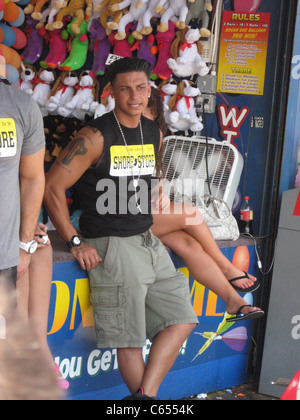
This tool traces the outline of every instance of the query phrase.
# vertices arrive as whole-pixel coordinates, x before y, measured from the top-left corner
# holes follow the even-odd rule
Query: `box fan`
[[[164,147],[163,159],[164,179],[164,190],[174,202],[189,202],[197,205],[207,196],[212,196],[225,202],[231,210],[235,198],[243,167],[243,157],[235,147],[226,141],[218,141],[212,138],[198,137],[188,137],[172,135],[165,138],[163,143]]]

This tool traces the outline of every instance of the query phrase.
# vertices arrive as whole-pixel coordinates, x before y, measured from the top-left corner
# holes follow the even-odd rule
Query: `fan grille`
[[[213,196],[225,201],[231,207],[235,196],[243,165],[241,156],[234,146],[224,141],[217,141],[210,138],[207,143],[205,137],[192,137],[170,136],[164,139],[164,148],[163,163],[165,186],[165,191],[170,197],[172,201],[179,202],[188,201],[194,203],[200,198],[210,193],[209,186]],[[233,176],[235,179],[234,186],[231,185]],[[235,190],[228,193],[232,186]],[[208,177],[207,174],[207,163],[208,165]],[[234,173],[236,168],[238,173]]]

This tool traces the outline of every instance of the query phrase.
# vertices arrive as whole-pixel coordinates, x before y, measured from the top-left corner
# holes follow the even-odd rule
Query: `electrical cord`
[[[273,268],[275,260],[275,253],[274,253],[271,264],[268,270],[265,273],[263,270],[262,262],[261,262],[258,250],[257,239],[263,239],[268,237],[274,235],[274,232],[271,233],[263,236],[255,237],[248,233],[242,233],[241,236],[245,237],[249,237],[253,240],[256,254],[257,258],[257,263],[259,271],[264,275],[268,275],[271,271]],[[277,238],[276,237],[275,244],[275,248],[276,246]]]

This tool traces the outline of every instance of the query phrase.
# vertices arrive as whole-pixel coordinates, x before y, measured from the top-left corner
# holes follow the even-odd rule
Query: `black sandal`
[[[246,307],[254,307],[251,305],[243,305],[237,312],[235,315],[230,318],[228,318],[227,317],[226,322],[236,322],[250,320],[257,319],[262,317],[265,315],[264,311],[260,310],[254,311],[247,314],[246,315],[242,314],[242,310]]]
[[[244,272],[245,275],[243,276],[237,277],[231,280],[229,280],[229,282],[234,289],[238,292],[243,293],[250,293],[255,291],[260,287],[260,283],[259,280],[256,280],[252,286],[246,289],[243,289],[233,285],[234,282],[239,280],[246,279],[250,279],[248,275],[248,273]]]

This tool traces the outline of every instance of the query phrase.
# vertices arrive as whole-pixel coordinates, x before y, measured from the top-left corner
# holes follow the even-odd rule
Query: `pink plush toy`
[[[152,80],[156,80],[158,78],[165,80],[169,79],[172,75],[172,71],[167,64],[167,60],[172,57],[170,50],[173,42],[175,38],[176,26],[172,21],[169,21],[168,26],[168,30],[165,32],[159,32],[155,35],[157,46],[152,48],[152,52],[156,51],[156,54],[158,51],[158,57],[156,65],[153,70],[153,74],[151,77]]]
[[[51,32],[47,32],[44,27],[39,30],[41,34],[48,43],[49,41],[49,52],[47,56],[44,60],[39,63],[44,68],[48,68],[48,67],[53,69],[65,61],[67,54],[67,50],[68,40],[62,37],[62,29],[57,29]]]
[[[115,31],[110,34],[109,39],[111,42],[113,46],[113,54],[123,57],[132,57],[133,53],[132,51],[132,47],[134,42],[134,40],[131,34],[136,26],[136,22],[131,22],[126,26],[125,30],[126,34],[126,38],[122,40],[119,41],[115,39],[116,32]]]

